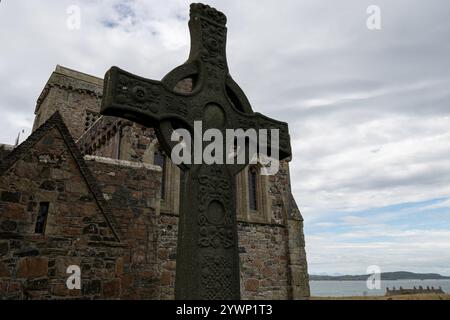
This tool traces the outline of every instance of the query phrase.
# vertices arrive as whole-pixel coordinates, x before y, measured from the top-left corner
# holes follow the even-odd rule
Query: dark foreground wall
[[[118,284],[123,270],[122,263],[125,247],[119,242],[84,177],[58,129],[55,127],[50,129],[30,148],[21,153],[20,158],[0,176],[0,297],[8,299],[44,299],[70,297],[94,298],[100,296],[107,298],[118,297],[120,293]],[[67,269],[71,265],[79,265],[82,269],[82,290],[70,290],[66,287]],[[49,203],[45,233],[36,233],[37,216],[43,203]]]

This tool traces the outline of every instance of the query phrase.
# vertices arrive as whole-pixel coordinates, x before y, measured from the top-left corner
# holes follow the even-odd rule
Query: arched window
[[[166,157],[162,151],[158,149],[157,149],[154,154],[154,164],[160,166],[162,169],[162,174],[160,190],[160,195],[161,199],[165,199],[166,179]]]
[[[264,223],[270,223],[271,221],[272,196],[269,191],[269,178],[265,175],[261,175],[261,166],[258,164],[254,164],[249,166],[240,172],[236,177],[236,200],[237,218],[241,221]]]
[[[248,170],[248,193],[249,209],[252,210],[258,210],[258,192],[257,187],[258,189],[257,183],[258,175],[257,177],[258,172],[257,168],[255,166],[251,166]]]

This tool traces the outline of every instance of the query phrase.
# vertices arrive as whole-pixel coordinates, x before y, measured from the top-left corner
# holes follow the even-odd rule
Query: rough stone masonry
[[[131,298],[138,299],[173,299],[175,276],[180,187],[180,171],[163,152],[154,130],[119,118],[100,116],[99,111],[103,88],[101,79],[57,65],[38,99],[33,133],[25,142],[15,148],[3,147],[0,168],[0,298],[5,299],[39,299],[62,298],[109,299]],[[309,296],[309,289],[303,233],[303,220],[291,192],[288,161],[282,161],[280,171],[274,176],[259,176],[257,166],[249,166],[236,176],[236,201],[241,293],[242,299],[300,299]],[[69,290],[66,285],[67,269],[71,265],[80,265],[82,284],[81,290]],[[191,92],[195,79],[187,78],[174,85],[177,92]]]
[[[187,62],[171,71],[160,81],[145,79],[113,66],[106,74],[101,109],[101,115],[117,116],[150,127],[154,127],[163,152],[171,155],[171,160],[183,170],[181,182],[180,213],[178,231],[175,298],[184,300],[213,299],[240,299],[240,275],[236,210],[236,189],[235,176],[251,163],[256,155],[267,157],[267,150],[277,162],[292,156],[287,123],[275,120],[253,111],[243,92],[229,74],[226,56],[226,18],[223,13],[207,5],[196,3],[191,4],[189,26],[191,37],[191,50]],[[196,79],[193,91],[181,95],[174,89],[177,83],[188,76]],[[212,147],[200,137],[214,132],[214,161],[202,160],[202,154]],[[183,137],[183,159],[176,159],[174,152],[178,146],[174,140],[174,131]],[[255,197],[256,175],[250,178],[252,201]],[[265,139],[257,138],[256,130],[265,134]],[[268,130],[277,136],[269,141]],[[245,134],[244,130],[255,133],[252,137]],[[234,145],[234,158],[229,152]],[[260,174],[267,168],[261,165]],[[225,134],[227,142],[222,141]],[[246,147],[245,138],[249,139]],[[230,96],[236,97],[233,102]],[[257,207],[252,203],[251,208]]]

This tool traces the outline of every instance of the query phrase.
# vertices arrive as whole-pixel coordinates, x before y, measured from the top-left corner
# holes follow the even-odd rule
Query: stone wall
[[[62,67],[58,66],[52,74],[37,101],[35,121],[33,127],[33,132],[57,111],[61,114],[73,138],[76,140],[84,133],[86,125],[86,110],[95,113],[99,113],[103,86],[102,79],[101,79]]]
[[[161,214],[158,220],[159,226],[158,235],[159,233],[158,246],[158,262],[160,269],[160,286],[161,292],[160,299],[174,299],[176,258],[178,227],[178,216],[174,215],[161,213]]]
[[[289,254],[288,258],[290,277],[290,281],[292,288],[292,299],[303,299],[310,296],[309,278],[307,264],[307,259],[305,249],[305,243],[303,231],[303,220],[287,219],[288,244],[288,250]]]
[[[108,204],[112,209],[112,213],[115,219],[119,234],[128,248],[123,257],[124,271],[127,274],[122,283],[122,298],[133,299],[158,299],[160,295],[160,282],[164,280],[160,275],[160,267],[157,259],[158,237],[160,228],[158,220],[159,208],[159,193],[161,174],[160,167],[147,164],[90,156],[85,156],[85,160],[96,179]]]
[[[73,157],[58,129],[55,127],[47,132],[10,167],[0,175],[0,297],[8,299],[40,299],[63,298],[118,298],[120,294],[120,281],[123,271],[121,258],[124,254],[124,247],[115,236],[99,205],[80,170],[79,165]],[[82,276],[82,290],[70,290],[66,288],[67,268],[71,265],[81,266]],[[34,233],[40,202],[49,202],[49,210],[44,234]]]
[[[286,227],[287,238],[286,238],[288,257],[288,265],[290,278],[289,280],[291,287],[291,299],[302,299],[310,296],[309,278],[307,264],[307,259],[305,249],[305,242],[303,230],[303,218],[292,194],[289,169],[289,163],[283,160],[280,164],[280,170],[276,175],[270,176],[270,188],[269,195],[273,198],[272,203],[272,211],[274,221],[280,223]]]
[[[57,156],[58,148],[69,154],[63,145],[44,143],[47,153],[32,151],[27,161],[18,162],[17,166],[24,166],[23,177],[16,177],[15,171],[2,178],[4,197],[0,204],[0,257],[0,296],[22,298],[29,294],[38,298],[78,296],[73,292],[63,294],[64,275],[63,261],[81,263],[86,289],[80,293],[85,298],[110,298],[173,299],[174,295],[178,214],[179,170],[170,164],[166,166],[166,187],[168,193],[164,202],[160,200],[161,169],[153,166],[153,154],[158,143],[153,129],[113,117],[101,117],[96,121],[85,122],[86,112],[99,112],[102,89],[102,79],[57,66],[38,100],[34,131],[57,110],[61,113],[82,154],[87,155],[85,161],[101,190],[100,196],[109,208],[121,243],[103,237],[105,223],[95,219],[102,214],[101,207],[95,207],[96,202],[82,201],[72,197],[73,189],[79,188],[84,178],[73,170],[72,177],[63,170]],[[238,176],[240,201],[238,223],[241,275],[241,291],[243,299],[295,299],[310,296],[303,233],[303,220],[291,192],[289,176],[289,163],[282,160],[279,174],[261,179],[260,197],[264,200],[264,212],[250,212],[244,193],[248,192],[244,172]],[[41,196],[54,194],[52,200],[59,217],[56,223],[49,220],[49,228],[44,236],[34,234],[33,229],[37,212],[36,204]],[[29,278],[16,278],[19,266],[38,266],[39,276],[21,271],[19,275],[27,274]],[[193,82],[189,80],[178,84],[176,90],[182,92],[192,91]],[[59,142],[57,132],[53,132],[54,140]],[[85,132],[86,124],[92,125]],[[63,179],[73,179],[69,183]]]
[[[289,254],[287,245],[288,239],[287,229],[283,226],[277,225],[263,225],[239,222],[238,226],[241,278],[241,298],[246,299],[292,299],[292,287],[290,281]],[[158,221],[159,225],[158,234],[158,260],[160,279],[161,299],[174,299],[174,293],[178,223],[178,215],[160,214]]]
[[[267,217],[260,218],[261,213],[256,212],[252,215],[239,216],[239,238],[241,248],[242,297],[246,299],[299,299],[309,296],[309,287],[303,233],[303,220],[291,192],[289,177],[289,165],[288,161],[281,161],[279,172],[273,176],[260,178],[267,179],[267,188],[261,196],[265,199],[269,199],[270,208]],[[158,260],[154,270],[159,278],[159,294],[161,299],[173,299],[174,293],[178,212],[167,210],[161,211],[161,215],[156,218],[157,254]],[[153,130],[121,120],[121,130],[111,130],[121,132],[121,150],[126,150],[121,157],[136,163],[153,162],[153,155],[148,155],[148,150],[154,151],[153,146],[157,141]],[[111,144],[103,136],[112,128],[118,125],[118,120],[112,121],[100,119],[79,141],[79,146],[84,141],[92,141],[84,152],[93,154],[109,156],[111,152]],[[101,181],[108,173],[99,171],[97,180]],[[112,134],[107,135],[110,141],[117,141]],[[116,183],[125,179],[114,176]],[[87,138],[97,132],[101,132],[93,138]],[[172,181],[174,186],[180,181]],[[114,208],[117,203],[111,203]],[[247,175],[243,171],[242,176]],[[166,184],[171,185],[167,180]],[[238,192],[238,196],[243,194]],[[271,256],[275,253],[279,255]]]
[[[288,256],[289,254],[287,246],[288,237],[285,226],[252,224],[246,223],[239,223],[238,230],[240,258],[241,278],[241,294],[243,299],[288,299],[292,298],[291,291]]]
[[[271,209],[268,218],[264,223],[253,221],[254,216],[239,217],[238,228],[238,234],[240,254],[241,282],[241,295],[243,299],[302,299],[309,296],[310,292],[303,232],[303,220],[290,190],[289,171],[288,162],[281,162],[280,171],[275,175],[269,177],[268,188],[268,193],[262,196],[270,198]],[[161,299],[173,299],[174,292],[178,214],[162,213],[159,218],[158,259],[161,278]]]

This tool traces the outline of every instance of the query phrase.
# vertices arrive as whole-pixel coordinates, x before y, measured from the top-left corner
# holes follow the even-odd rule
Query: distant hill
[[[450,279],[450,276],[443,276],[439,274],[433,273],[429,273],[423,274],[404,271],[399,271],[397,272],[389,272],[381,273],[381,280],[431,280]],[[317,275],[309,275],[310,280],[323,281],[330,281],[332,280],[337,281],[341,281],[360,280],[365,281],[371,275],[343,275],[339,276]]]

